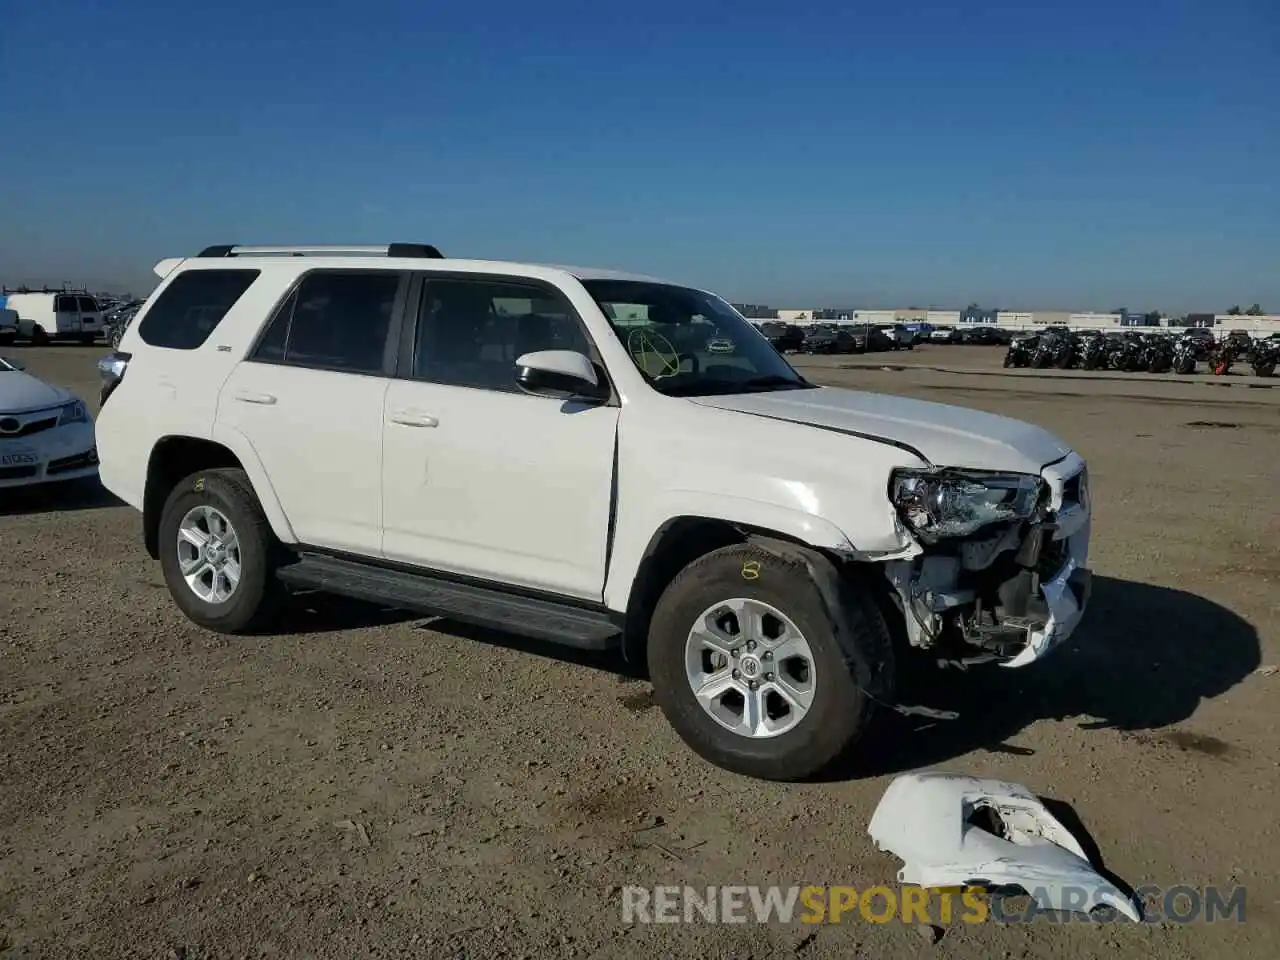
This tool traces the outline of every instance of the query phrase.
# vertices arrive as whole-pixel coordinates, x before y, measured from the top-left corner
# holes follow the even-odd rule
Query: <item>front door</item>
[[[385,398],[383,433],[384,554],[388,559],[517,586],[599,601],[603,593],[619,406],[524,394],[515,383],[515,358],[534,350],[574,349],[593,357],[594,351],[576,313],[559,292],[531,281],[433,278],[424,283],[412,336],[405,337],[405,356]]]

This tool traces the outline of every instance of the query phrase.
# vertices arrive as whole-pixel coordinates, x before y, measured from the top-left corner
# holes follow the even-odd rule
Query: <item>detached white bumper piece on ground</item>
[[[95,476],[99,468],[93,424],[85,404],[67,391],[23,372],[17,364],[0,357],[0,489]]]
[[[941,773],[921,773],[899,776],[890,785],[872,817],[868,832],[877,846],[905,860],[898,880],[928,888],[967,886],[991,888],[1020,887],[1044,909],[1086,913],[1107,905],[1135,922],[1141,919],[1135,903],[1093,868],[1078,841],[1026,787],[1014,783]]]

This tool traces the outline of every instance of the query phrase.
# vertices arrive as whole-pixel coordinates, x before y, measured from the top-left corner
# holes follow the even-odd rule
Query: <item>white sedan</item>
[[[0,357],[0,489],[97,476],[98,464],[94,426],[85,403],[66,390],[24,372],[20,362]]]

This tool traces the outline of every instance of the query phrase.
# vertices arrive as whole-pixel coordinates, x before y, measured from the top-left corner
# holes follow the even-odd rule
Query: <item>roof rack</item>
[[[199,258],[247,256],[376,256],[407,258],[443,259],[444,255],[434,245],[418,243],[397,243],[379,245],[307,245],[303,246],[283,245],[216,245],[207,247],[198,254]]]

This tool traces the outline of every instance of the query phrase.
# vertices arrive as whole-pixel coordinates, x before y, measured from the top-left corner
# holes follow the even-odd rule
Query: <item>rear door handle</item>
[[[391,413],[390,418],[391,422],[406,426],[425,428],[432,428],[438,426],[439,421],[436,417],[409,410],[398,410]]]
[[[233,399],[243,402],[265,405],[273,405],[278,401],[274,395],[244,390],[238,390],[233,395]]]

